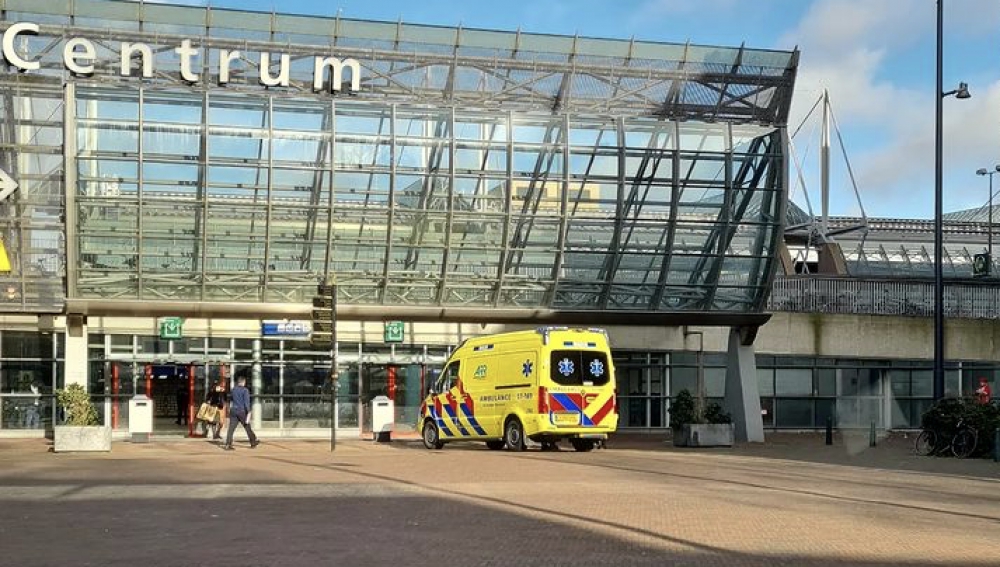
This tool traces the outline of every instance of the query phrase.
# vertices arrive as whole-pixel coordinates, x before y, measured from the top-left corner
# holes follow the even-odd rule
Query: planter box
[[[685,447],[731,447],[734,442],[734,426],[730,424],[685,424],[680,431],[676,432],[673,439],[674,446]]]
[[[111,428],[106,426],[55,426],[54,431],[54,452],[94,452],[98,451],[109,452],[111,448]]]

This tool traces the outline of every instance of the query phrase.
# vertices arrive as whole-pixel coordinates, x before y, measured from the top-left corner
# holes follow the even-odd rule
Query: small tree
[[[91,426],[98,425],[98,419],[97,412],[86,390],[79,384],[71,384],[64,389],[57,391],[57,399],[59,406],[65,411],[65,424],[71,426]]]
[[[683,389],[677,395],[670,405],[669,413],[670,417],[670,425],[673,430],[678,431],[686,424],[696,423],[695,401],[693,396],[687,389]]]

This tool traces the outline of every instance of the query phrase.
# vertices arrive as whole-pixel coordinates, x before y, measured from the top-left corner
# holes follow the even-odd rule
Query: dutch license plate
[[[580,422],[579,414],[575,412],[566,412],[562,413],[553,413],[553,422],[557,425],[578,425]]]

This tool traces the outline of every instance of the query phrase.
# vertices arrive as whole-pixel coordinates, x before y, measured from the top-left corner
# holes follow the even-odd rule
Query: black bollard
[[[876,447],[876,426],[875,421],[872,421],[870,431],[870,447]]]
[[[832,417],[827,417],[826,422],[826,433],[825,444],[829,446],[833,444],[833,426]]]
[[[1000,462],[1000,428],[997,428],[994,433],[993,452],[994,462]]]

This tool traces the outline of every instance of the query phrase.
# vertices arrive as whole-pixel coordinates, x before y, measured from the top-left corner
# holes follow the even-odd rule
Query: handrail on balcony
[[[810,276],[789,276],[775,278],[768,304],[768,311],[815,313],[885,315],[923,317],[932,317],[934,312],[934,287],[932,281],[923,281]],[[944,293],[944,317],[972,319],[1000,319],[1000,280],[946,282]]]

